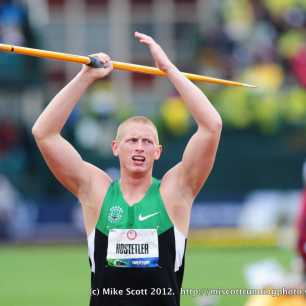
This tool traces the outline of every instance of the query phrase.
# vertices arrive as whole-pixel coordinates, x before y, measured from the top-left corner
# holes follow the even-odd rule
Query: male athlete
[[[105,64],[105,68],[92,68],[84,66],[74,79],[55,96],[34,124],[32,131],[38,146],[49,168],[59,181],[79,199],[82,207],[85,227],[87,235],[91,270],[91,306],[178,306],[180,302],[180,290],[182,282],[184,265],[185,245],[188,234],[190,214],[193,201],[205,182],[213,166],[221,132],[222,122],[220,116],[204,94],[175,67],[163,50],[150,36],[136,32],[135,37],[148,47],[157,67],[166,73],[168,78],[181,96],[197,124],[198,128],[187,145],[180,162],[166,173],[160,181],[152,177],[153,162],[159,159],[161,151],[156,128],[148,118],[139,116],[128,119],[118,126],[116,138],[112,143],[113,154],[118,157],[120,164],[120,180],[112,182],[111,178],[102,170],[83,160],[76,150],[60,135],[61,131],[71,112],[81,97],[92,83],[110,74],[113,68],[110,57],[102,52],[95,55]]]

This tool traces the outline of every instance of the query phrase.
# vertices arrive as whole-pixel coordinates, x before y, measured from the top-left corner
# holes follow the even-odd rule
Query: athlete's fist
[[[94,57],[101,61],[104,65],[104,67],[102,68],[94,68],[87,65],[83,65],[81,72],[89,76],[94,80],[100,79],[105,77],[110,74],[113,69],[113,68],[110,56],[104,53],[96,53],[98,54],[94,54],[90,55],[90,57]]]

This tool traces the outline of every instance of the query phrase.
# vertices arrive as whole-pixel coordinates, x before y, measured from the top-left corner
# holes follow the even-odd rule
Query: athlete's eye
[[[147,138],[144,138],[143,141],[145,144],[153,144],[153,141]]]
[[[133,143],[137,143],[138,141],[139,140],[135,137],[131,137],[133,138],[129,138],[128,141],[128,142]]]

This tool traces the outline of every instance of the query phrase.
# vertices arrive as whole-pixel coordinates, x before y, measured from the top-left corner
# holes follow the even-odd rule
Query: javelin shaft
[[[4,44],[0,44],[0,51],[21,54],[25,55],[51,59],[63,61],[73,62],[83,64],[90,64],[90,58],[86,56],[82,56],[70,54],[66,53],[56,52],[45,50],[30,48],[11,45]]]
[[[31,48],[23,47],[12,45],[4,44],[0,44],[0,51],[20,54],[63,61],[91,65],[93,59],[88,56],[83,56],[65,53]],[[134,64],[115,61],[112,62],[114,69],[125,71],[134,72],[138,72],[142,73],[155,75],[160,76],[166,76],[166,73],[157,68],[148,66]],[[193,81],[197,81],[216,84],[220,84],[228,86],[236,86],[253,87],[257,87],[252,85],[238,82],[215,78],[202,75],[187,73],[183,72],[184,75],[189,79]]]

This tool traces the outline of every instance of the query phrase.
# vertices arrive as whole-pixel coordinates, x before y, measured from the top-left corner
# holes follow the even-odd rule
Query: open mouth
[[[138,162],[144,162],[145,161],[145,157],[140,155],[134,155],[133,157],[132,155],[132,160]]]

